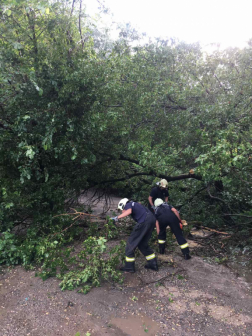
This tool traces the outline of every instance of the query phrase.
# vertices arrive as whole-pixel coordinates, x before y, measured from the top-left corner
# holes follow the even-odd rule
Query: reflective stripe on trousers
[[[145,257],[147,258],[145,259],[150,260],[155,258],[155,253],[152,254]]]

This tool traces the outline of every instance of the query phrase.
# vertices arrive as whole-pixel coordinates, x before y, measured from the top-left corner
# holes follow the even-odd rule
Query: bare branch
[[[180,206],[178,206],[179,211],[185,204],[186,204],[190,203],[193,199],[195,196],[196,196],[202,191],[208,188],[205,186],[204,187],[198,190],[190,199],[185,202],[187,203],[185,203]]]
[[[223,200],[217,197],[212,196],[210,192],[210,186],[208,186],[207,189],[208,193],[210,197],[210,198],[215,199],[221,202],[226,205],[229,209],[231,212],[231,209],[229,205]]]
[[[69,208],[75,212],[71,213],[67,213],[54,216],[52,217],[54,218],[56,217],[73,215],[76,217],[71,220],[74,220],[78,218],[81,218],[83,216],[96,217],[100,217],[102,214],[95,215],[89,214],[82,212],[77,212],[75,209],[71,208]]]
[[[252,184],[252,182],[245,181],[245,180],[240,177],[237,173],[237,171],[240,171],[235,167],[232,168],[236,171],[236,172],[238,179],[240,179],[242,181],[247,184]]]
[[[216,233],[230,236],[230,233],[218,231],[213,229],[207,228],[209,227],[201,226],[197,226],[197,228],[206,230]],[[209,237],[208,235],[207,237]]]
[[[221,88],[222,88],[226,91],[230,91],[231,90],[224,87],[224,86],[219,79],[215,73],[214,76],[217,80]]]

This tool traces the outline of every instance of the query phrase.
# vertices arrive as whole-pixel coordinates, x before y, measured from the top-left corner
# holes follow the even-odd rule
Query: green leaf
[[[13,42],[13,44],[14,48],[18,50],[23,48],[22,44],[18,42]]]
[[[35,153],[32,148],[29,148],[26,152],[26,156],[30,158],[31,159],[33,159],[35,155]]]
[[[11,202],[5,205],[6,210],[7,209],[9,209],[15,205]]]

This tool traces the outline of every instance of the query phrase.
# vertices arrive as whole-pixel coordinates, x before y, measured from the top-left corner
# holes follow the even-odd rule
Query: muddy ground
[[[193,256],[191,260],[185,261],[182,257],[178,247],[172,252],[167,252],[165,256],[158,256],[159,272],[144,269],[145,259],[138,255],[136,264],[137,272],[133,274],[126,274],[123,285],[104,283],[101,287],[93,289],[86,295],[73,291],[61,291],[58,278],[53,278],[43,281],[35,276],[35,271],[25,271],[22,267],[8,268],[4,267],[0,268],[0,336],[22,336],[26,335],[35,336],[94,336],[109,335],[113,336],[172,335],[200,335],[204,336],[223,335],[252,335],[252,294],[250,285],[238,273],[223,265],[211,264],[197,255],[198,244],[189,240]]]
[[[22,267],[8,268],[2,268],[0,278],[0,316],[0,336],[21,336],[26,335],[37,336],[48,335],[75,336],[79,332],[81,336],[86,335],[96,336],[101,335],[121,336],[164,335],[251,335],[252,325],[252,300],[251,289],[244,279],[239,277],[224,265],[212,265],[206,262],[202,258],[195,256],[189,261],[184,261],[177,250],[170,255],[159,256],[160,271],[156,272],[144,269],[145,260],[141,257],[137,258],[137,272],[133,274],[126,274],[124,285],[115,285],[104,283],[102,287],[93,289],[86,295],[71,291],[62,292],[59,287],[59,279],[53,278],[43,281],[35,276],[35,271],[25,271]]]

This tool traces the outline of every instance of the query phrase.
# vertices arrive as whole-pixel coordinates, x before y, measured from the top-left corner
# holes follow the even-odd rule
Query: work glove
[[[179,225],[180,225],[181,230],[183,230],[183,226],[184,226],[188,225],[186,221],[185,220],[181,220]]]
[[[113,221],[114,225],[117,221],[118,223],[118,217],[116,216],[117,217],[113,217],[109,218]]]
[[[155,212],[156,208],[153,204],[151,207]]]

